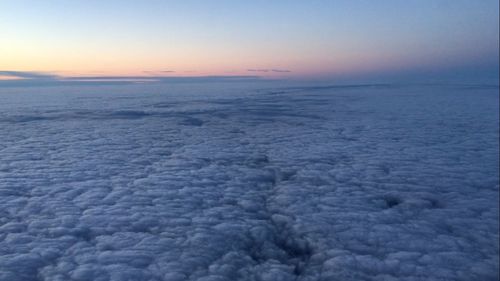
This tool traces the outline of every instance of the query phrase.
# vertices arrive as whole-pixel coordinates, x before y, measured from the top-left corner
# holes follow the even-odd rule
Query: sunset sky
[[[230,0],[196,1],[138,1],[126,0],[56,1],[20,0],[0,2],[0,71],[4,71],[3,79],[9,78],[5,71],[34,72],[62,76],[189,76],[216,75],[255,75],[269,77],[327,78],[332,77],[373,77],[377,76],[464,73],[495,75],[498,71],[499,49],[499,0],[441,0],[353,1],[329,0],[303,1],[283,0],[267,1],[263,0],[247,1]]]

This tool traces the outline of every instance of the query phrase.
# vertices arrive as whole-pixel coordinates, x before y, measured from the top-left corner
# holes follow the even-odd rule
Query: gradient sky
[[[33,71],[67,76],[132,75],[185,76],[210,75],[252,75],[288,77],[336,77],[410,75],[456,72],[473,73],[477,75],[498,73],[499,47],[499,0],[396,0],[367,1],[315,0],[308,1],[280,0],[208,0],[191,1],[119,0],[29,1],[17,0],[13,1],[0,1],[0,71]]]

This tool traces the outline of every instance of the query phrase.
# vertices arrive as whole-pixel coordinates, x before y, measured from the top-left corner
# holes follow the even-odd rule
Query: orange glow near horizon
[[[15,76],[9,75],[0,75],[0,80],[19,80],[23,78]]]

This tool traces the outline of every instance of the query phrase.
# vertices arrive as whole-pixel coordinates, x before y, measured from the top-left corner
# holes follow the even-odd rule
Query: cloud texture
[[[0,108],[0,280],[120,280],[311,280],[498,280],[498,88],[402,87],[379,86],[349,87],[284,87],[227,83],[224,87],[219,84],[177,85],[161,88],[145,85],[86,88],[21,89],[0,91],[3,101]]]

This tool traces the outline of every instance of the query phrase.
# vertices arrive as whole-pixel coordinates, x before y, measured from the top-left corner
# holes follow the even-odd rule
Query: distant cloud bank
[[[161,71],[143,71],[143,73],[151,75],[165,74],[168,73],[174,73],[177,71],[171,70],[163,70]]]
[[[209,76],[164,76],[158,74],[165,73],[175,73],[175,71],[168,70],[160,71],[143,71],[143,73],[152,74],[147,76],[106,76],[102,75],[98,76],[61,76],[48,73],[0,70],[0,78],[8,78],[6,79],[0,79],[0,87],[25,86],[43,86],[64,85],[87,84],[99,85],[114,84],[141,83],[147,82],[166,83],[216,82],[233,81],[249,81],[262,79],[261,77],[252,75]]]
[[[292,72],[290,70],[282,69],[247,69],[248,72],[261,72],[266,73],[270,72],[281,73],[288,73]]]
[[[34,72],[18,71],[4,70],[0,70],[0,76],[5,76],[17,78],[22,79],[56,79],[58,76],[52,74],[39,72]]]

